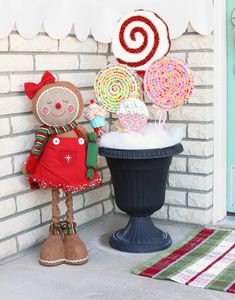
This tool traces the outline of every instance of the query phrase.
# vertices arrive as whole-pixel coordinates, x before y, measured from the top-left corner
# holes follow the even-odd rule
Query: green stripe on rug
[[[233,283],[235,279],[235,261],[234,261],[226,268],[213,279],[205,288],[210,289],[218,290],[223,291],[227,289],[229,285]]]
[[[182,257],[167,268],[159,273],[156,277],[152,277],[155,279],[169,279],[182,271],[199,260],[214,249],[214,248],[218,246],[223,239],[229,234],[230,234],[230,231],[226,231],[220,230],[214,233],[195,248],[184,256]]]
[[[139,265],[131,270],[132,273],[137,275],[141,273],[146,269],[150,267],[161,259],[166,257],[176,250],[181,247],[185,244],[187,243],[199,233],[203,228],[204,227],[200,226],[194,230],[191,234],[187,236],[184,240],[169,248],[160,252],[152,258]]]

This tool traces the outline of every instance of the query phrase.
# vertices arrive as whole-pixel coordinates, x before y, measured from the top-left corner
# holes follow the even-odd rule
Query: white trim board
[[[226,31],[226,0],[215,0],[214,3],[215,7],[214,30],[214,63],[215,71],[214,69],[215,76],[214,85],[214,178],[213,201],[213,224],[223,219],[227,213],[226,193],[227,185],[227,57],[226,52],[227,48]]]
[[[155,12],[164,19],[167,24],[168,24],[171,38],[176,38],[180,36],[184,33],[190,22],[195,31],[203,35],[210,35],[213,28],[213,17],[212,19],[213,4],[213,0],[127,0],[112,1],[108,0],[56,0],[52,1],[44,0],[0,0],[0,38],[8,36],[15,25],[20,35],[26,38],[33,38],[41,31],[45,31],[51,37],[57,39],[65,38],[71,31],[72,27],[77,38],[82,41],[86,39],[91,32],[96,41],[106,43],[111,41],[112,33],[117,21],[128,13],[140,9],[150,10]]]

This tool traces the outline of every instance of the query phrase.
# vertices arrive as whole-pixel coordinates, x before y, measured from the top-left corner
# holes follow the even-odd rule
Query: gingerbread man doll
[[[52,219],[49,230],[49,235],[41,249],[39,261],[41,265],[52,266],[64,263],[71,264],[82,264],[88,261],[87,249],[76,232],[76,224],[74,221],[72,192],[85,190],[102,184],[101,180],[96,170],[98,151],[98,147],[96,143],[96,134],[93,132],[88,134],[85,128],[78,124],[76,120],[81,116],[83,109],[82,97],[77,87],[68,82],[56,81],[54,77],[50,72],[46,71],[38,84],[32,83],[25,83],[25,93],[32,102],[32,110],[35,116],[42,125],[36,132],[36,139],[24,168],[23,172],[27,175],[31,188],[39,188],[43,189],[50,188],[52,191]],[[59,207],[60,195],[60,189],[65,193],[67,210],[65,222],[60,220],[60,211]]]

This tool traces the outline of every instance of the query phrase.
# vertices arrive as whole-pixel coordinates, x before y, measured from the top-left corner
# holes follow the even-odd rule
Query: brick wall
[[[46,238],[48,231],[48,221],[51,217],[50,191],[31,191],[28,186],[21,172],[22,166],[32,145],[34,138],[34,130],[39,126],[31,112],[31,106],[23,91],[23,82],[28,81],[38,81],[45,69],[52,71],[58,79],[70,81],[80,87],[86,105],[93,96],[93,81],[98,71],[108,63],[115,61],[110,50],[110,45],[98,43],[92,38],[88,38],[85,42],[79,42],[72,34],[62,40],[54,40],[42,33],[33,39],[27,41],[14,32],[6,39],[0,40],[0,154],[0,259],[33,246]],[[213,142],[213,46],[212,37],[203,37],[190,30],[172,43],[172,55],[186,61],[193,70],[195,78],[195,90],[190,102],[180,109],[170,114],[168,123],[175,124],[181,124],[185,127],[184,153],[173,159],[167,188],[166,203],[162,209],[156,213],[155,217],[172,220],[205,224],[211,222],[212,200]],[[76,222],[80,225],[113,211],[112,191],[110,181],[110,173],[103,158],[100,171],[105,183],[103,187],[83,193],[76,193],[74,197],[75,216]],[[61,206],[62,216],[66,209],[63,200]],[[83,116],[80,121],[89,128]]]
[[[213,36],[206,37],[197,34],[189,29],[188,33],[173,41],[172,55],[180,56],[186,61],[193,71],[195,88],[189,103],[169,114],[169,122],[173,124],[183,124],[185,127],[185,138],[183,142],[184,152],[174,159],[170,171],[166,200],[167,204],[160,215],[170,220],[206,224],[212,222],[213,184],[213,78],[214,74],[213,69]]]

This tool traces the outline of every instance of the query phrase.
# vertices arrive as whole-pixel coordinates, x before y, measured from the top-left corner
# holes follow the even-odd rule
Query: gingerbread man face
[[[38,120],[42,123],[50,126],[59,125],[63,125],[68,124],[79,118],[81,115],[83,108],[82,96],[76,86],[68,82],[56,81],[58,82],[47,84],[37,92],[34,98],[32,99],[33,111]]]

